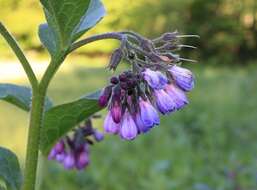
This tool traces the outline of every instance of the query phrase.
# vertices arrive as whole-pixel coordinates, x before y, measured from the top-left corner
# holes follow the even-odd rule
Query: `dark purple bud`
[[[138,133],[138,130],[136,124],[133,119],[129,112],[127,111],[126,111],[123,118],[122,125],[121,123],[120,135],[123,139],[127,140],[131,140],[135,139]]]
[[[73,154],[72,153],[68,153],[70,154],[67,154],[63,161],[63,164],[64,168],[69,170],[74,168],[75,164],[75,158]]]
[[[156,99],[156,104],[158,109],[162,114],[166,114],[170,112],[175,111],[176,107],[176,105],[172,98],[163,90],[155,90],[154,92]]]
[[[189,103],[188,99],[184,91],[177,87],[177,86],[173,84],[170,84],[165,87],[165,90],[167,93],[172,98],[176,105],[176,109],[178,110],[181,109],[186,105]]]
[[[103,140],[104,138],[104,134],[95,129],[94,132],[93,137],[94,135],[95,140],[99,142]]]
[[[155,125],[159,125],[160,123],[160,119],[158,114],[156,110],[151,104],[151,103],[142,99],[139,100],[140,112],[141,119],[142,121],[144,126],[147,127],[153,127]]]
[[[79,153],[76,161],[76,168],[79,170],[81,170],[85,168],[89,163],[90,162],[88,152],[86,151],[81,151],[83,152]]]
[[[112,55],[110,61],[109,66],[111,70],[116,70],[116,69],[118,65],[121,61],[123,56],[123,53],[121,49],[119,48],[115,50]]]
[[[194,87],[194,77],[193,73],[189,70],[175,65],[168,70],[171,74],[174,80],[178,87],[179,87],[185,91],[191,91]]]
[[[119,80],[122,82],[126,82],[127,80],[127,75],[124,73],[123,73],[119,75]]]
[[[104,107],[106,107],[107,106],[112,93],[112,86],[107,86],[102,92],[101,96],[99,98],[98,102],[99,106]]]
[[[110,80],[111,83],[114,84],[118,84],[119,83],[119,79],[116,77],[112,77]]]
[[[117,101],[115,99],[111,107],[111,114],[114,122],[116,123],[120,123],[122,115],[122,111],[120,103]]]
[[[110,112],[110,110],[107,114],[107,115],[104,122],[104,131],[107,133],[113,134],[117,134],[119,132],[120,124],[118,124],[114,122]]]

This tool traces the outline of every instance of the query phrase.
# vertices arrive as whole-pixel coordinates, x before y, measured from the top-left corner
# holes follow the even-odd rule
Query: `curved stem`
[[[33,89],[33,90],[37,89],[38,83],[37,79],[29,63],[21,49],[18,45],[16,41],[13,36],[12,36],[1,22],[0,23],[0,32],[1,34],[5,39],[16,55],[23,67],[25,71]]]
[[[73,44],[71,48],[70,48],[68,52],[70,53],[71,52],[87,44],[92,42],[101,40],[106,39],[114,39],[122,41],[124,37],[125,36],[120,33],[116,33],[115,32],[111,33],[106,33],[98,35],[95,35],[82,40],[77,42]]]

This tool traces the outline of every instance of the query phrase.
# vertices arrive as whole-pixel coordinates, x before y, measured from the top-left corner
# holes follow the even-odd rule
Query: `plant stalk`
[[[40,131],[42,123],[44,111],[44,107],[46,92],[45,90],[41,92],[39,90],[33,92],[32,105],[30,116],[30,122],[28,138],[27,147],[26,159],[25,166],[24,182],[23,185],[22,190],[33,190],[35,189],[38,158],[39,147],[40,139]]]

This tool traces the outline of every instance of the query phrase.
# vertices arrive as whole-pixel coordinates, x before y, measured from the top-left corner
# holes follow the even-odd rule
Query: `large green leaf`
[[[44,10],[48,24],[41,25],[39,29],[39,36],[41,41],[48,50],[53,57],[57,52],[61,51],[65,51],[72,43],[74,41],[82,35],[89,29],[93,27],[105,14],[105,10],[103,5],[100,0],[40,0],[43,6],[44,6]]]
[[[52,108],[45,113],[42,131],[41,136],[41,143],[40,147],[43,154],[47,155],[51,148],[57,141],[74,127],[81,122],[102,109],[98,104],[99,92],[89,95],[85,96],[78,100],[73,102],[57,106]]]
[[[11,151],[4,148],[0,147],[0,177],[6,184],[8,190],[19,190],[21,186],[22,182],[22,176],[18,160],[15,154],[11,152]]]
[[[32,96],[32,92],[30,88],[27,87],[10,84],[1,84],[0,82],[0,100],[3,100],[15,105],[22,109],[26,111],[29,111],[30,109]],[[46,100],[46,105],[45,103],[46,110],[52,107],[52,103],[48,97]]]

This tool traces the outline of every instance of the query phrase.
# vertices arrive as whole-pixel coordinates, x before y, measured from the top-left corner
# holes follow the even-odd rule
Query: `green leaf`
[[[43,6],[44,6],[44,10],[48,24],[42,25],[39,28],[39,36],[41,41],[48,50],[53,57],[57,52],[58,52],[67,50],[71,44],[88,30],[98,23],[105,14],[105,10],[103,5],[100,0],[40,0]]]
[[[10,150],[0,147],[0,177],[6,184],[8,190],[19,190],[21,186],[22,182],[22,176],[18,160],[15,154],[10,151]]]
[[[31,89],[27,87],[10,84],[1,84],[0,82],[0,100],[3,100],[8,102],[19,107],[20,108],[26,111],[30,111],[31,101],[32,97],[32,93]],[[46,106],[45,104],[46,110],[47,110],[52,107],[52,103],[48,97],[46,100]]]
[[[47,155],[52,147],[57,141],[74,127],[81,122],[102,109],[102,108],[98,106],[98,100],[100,92],[97,92],[86,96],[76,101],[69,103],[57,106],[52,108],[46,112],[44,118],[42,131],[41,136],[41,143],[40,148],[44,155]]]

